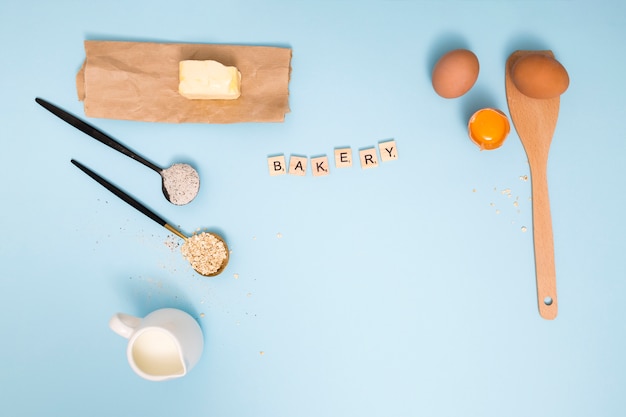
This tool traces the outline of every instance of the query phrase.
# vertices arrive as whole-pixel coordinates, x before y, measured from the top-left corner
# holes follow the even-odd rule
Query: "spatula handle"
[[[556,318],[558,309],[554,252],[554,243],[547,180],[547,163],[531,164],[532,209],[533,217],[533,232],[535,259],[537,292],[539,312],[544,319],[552,320]]]

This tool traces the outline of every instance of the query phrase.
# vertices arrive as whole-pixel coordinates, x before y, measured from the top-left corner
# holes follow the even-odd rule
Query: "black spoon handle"
[[[166,221],[141,203],[102,177],[76,160],[72,159],[71,162],[85,173],[118,197],[163,227],[170,229]]]
[[[104,144],[139,162],[152,169],[160,174],[163,169],[139,155],[111,137],[93,126],[51,103],[41,98],[36,98],[35,101],[43,107],[64,121]]]

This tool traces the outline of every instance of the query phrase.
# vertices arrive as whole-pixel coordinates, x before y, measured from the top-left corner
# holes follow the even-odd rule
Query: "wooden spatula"
[[[556,318],[558,310],[554,253],[554,244],[547,179],[547,166],[549,149],[555,129],[558,117],[560,102],[560,97],[545,99],[537,99],[526,96],[517,89],[511,78],[511,70],[515,62],[521,57],[531,53],[542,53],[553,57],[552,51],[516,51],[507,59],[505,74],[505,85],[509,111],[515,128],[526,152],[530,168],[532,195],[532,213],[537,292],[539,312],[543,318],[551,320]]]

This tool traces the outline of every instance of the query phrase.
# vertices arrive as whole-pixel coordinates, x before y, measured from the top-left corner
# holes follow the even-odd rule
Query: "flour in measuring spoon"
[[[163,186],[168,198],[173,204],[180,205],[187,204],[193,200],[198,193],[200,182],[198,174],[190,165],[184,164],[175,164],[161,172],[163,180]]]

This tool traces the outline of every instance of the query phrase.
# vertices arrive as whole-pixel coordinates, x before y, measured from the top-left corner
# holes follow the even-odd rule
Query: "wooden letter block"
[[[282,175],[286,174],[286,163],[284,155],[268,157],[268,167],[270,176],[275,176]]]
[[[289,174],[299,176],[305,176],[307,167],[307,158],[305,157],[291,155],[290,159],[289,170]]]
[[[311,167],[313,176],[324,176],[329,175],[330,171],[329,169],[329,165],[327,156],[322,156],[318,157],[311,158]]]
[[[382,162],[386,162],[398,159],[398,154],[395,140],[388,140],[390,141],[380,142],[379,145],[379,150],[381,157]]]
[[[373,147],[371,148],[363,149],[359,151],[361,166],[364,169],[373,168],[378,166],[378,161],[376,149]]]
[[[352,166],[352,153],[351,148],[338,148],[334,150],[335,164],[336,168],[343,168]]]

